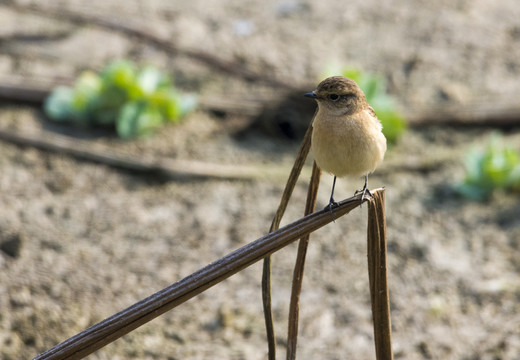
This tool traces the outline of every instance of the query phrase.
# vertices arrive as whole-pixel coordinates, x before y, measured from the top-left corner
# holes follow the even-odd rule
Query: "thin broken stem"
[[[393,360],[391,334],[391,323],[387,274],[386,244],[386,224],[384,204],[384,189],[381,191],[373,192],[368,208],[368,221],[367,238],[368,268],[374,331],[374,337],[377,360]]]
[[[311,146],[312,125],[311,121],[300,147],[294,164],[288,179],[279,205],[274,217],[270,228],[270,232],[275,231],[279,226],[297,181],[305,162]],[[276,360],[276,341],[275,334],[272,311],[271,286],[271,257],[267,256],[264,260],[262,276],[262,297],[266,329],[266,333],[268,345],[268,356],[269,360]]]
[[[298,247],[296,260],[293,275],[292,290],[289,310],[288,329],[288,340],[286,356],[287,360],[294,360],[296,357],[299,316],[299,311],[300,297],[302,286],[305,261],[310,235],[310,233],[300,239]],[[321,175],[321,171],[314,161],[313,165],[313,169],[309,185],[305,211],[305,216],[315,211],[320,179]]]
[[[94,146],[89,142],[78,139],[73,139],[63,136],[49,133],[44,136],[40,135],[25,134],[0,128],[0,141],[6,141],[21,146],[30,146],[41,150],[63,154],[82,160],[98,163],[139,174],[179,180],[206,179],[247,180],[263,178],[271,179],[285,177],[286,169],[280,168],[255,165],[215,164],[193,160],[177,159],[166,159],[148,160],[137,157],[131,157],[127,154],[119,153],[101,146]]]

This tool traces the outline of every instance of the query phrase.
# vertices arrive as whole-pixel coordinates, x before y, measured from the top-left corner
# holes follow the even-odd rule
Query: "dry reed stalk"
[[[116,152],[105,147],[93,145],[89,142],[78,139],[71,139],[64,136],[48,133],[44,136],[35,134],[24,134],[6,129],[0,129],[0,140],[21,146],[29,146],[45,151],[68,155],[78,159],[101,164],[148,176],[155,176],[167,179],[185,180],[198,179],[207,179],[246,180],[267,178],[272,179],[285,177],[285,169],[253,165],[215,164],[193,160],[173,159],[165,159],[149,160],[132,157],[126,154]]]
[[[370,290],[374,330],[374,336],[377,360],[393,360],[391,337],[391,323],[387,274],[387,264],[386,251],[387,247],[386,238],[386,224],[384,204],[384,189],[373,193],[372,200],[369,202],[368,211],[367,247],[368,257],[368,266]]]
[[[300,295],[302,287],[305,260],[310,237],[310,233],[300,239],[298,247],[296,260],[294,269],[290,305],[289,309],[288,326],[287,352],[286,355],[287,360],[292,360],[296,359],[297,342],[298,332],[299,313]],[[309,185],[305,211],[304,215],[307,215],[315,211],[320,179],[321,175],[321,171],[314,161],[313,165],[313,169]]]
[[[80,359],[103,347],[144,324],[179,305],[238,272],[295,241],[326,225],[332,221],[329,211],[324,209],[299,219],[240,248],[171,285],[96,324],[37,356],[34,360],[69,360]],[[360,195],[342,201],[332,210],[335,220],[359,206],[361,198]],[[380,190],[374,190],[373,194],[377,194]]]
[[[286,184],[281,200],[270,227],[270,232],[275,231],[279,226],[295,186],[310,150],[312,130],[312,121],[311,121],[300,147],[294,164]],[[271,288],[271,256],[266,256],[263,263],[262,282],[262,297],[266,330],[266,334],[268,345],[268,360],[276,360],[276,342],[272,311]]]

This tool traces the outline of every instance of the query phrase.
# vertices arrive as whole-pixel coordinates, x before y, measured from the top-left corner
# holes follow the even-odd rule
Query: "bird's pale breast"
[[[386,148],[386,140],[381,131],[381,125],[377,118],[371,116],[369,112],[365,110],[346,116],[328,116],[319,110],[313,122],[312,145],[312,151],[317,164],[321,169],[340,177],[348,175],[359,176],[372,172],[383,159]]]

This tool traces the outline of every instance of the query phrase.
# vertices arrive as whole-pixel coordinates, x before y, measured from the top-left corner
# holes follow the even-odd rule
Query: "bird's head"
[[[335,76],[325,79],[320,83],[315,91],[303,95],[309,97],[316,99],[318,105],[321,110],[328,111],[333,115],[346,115],[353,114],[359,111],[364,110],[367,105],[366,99],[363,92],[354,80],[341,76]]]

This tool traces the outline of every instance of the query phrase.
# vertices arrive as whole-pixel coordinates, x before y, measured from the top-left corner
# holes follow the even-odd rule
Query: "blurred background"
[[[30,358],[268,232],[303,134],[314,112],[315,104],[302,96],[330,74],[344,74],[357,79],[382,121],[390,145],[384,162],[369,179],[370,188],[386,187],[389,277],[395,359],[518,359],[520,348],[520,102],[520,6],[516,0],[484,1],[349,1],[133,1],[10,1],[0,2],[0,359]],[[312,234],[301,298],[299,359],[375,359],[366,256],[366,210],[365,206]],[[260,262],[87,357],[91,359],[267,359],[260,287]],[[290,289],[296,244],[273,255],[273,296],[279,356],[284,357]],[[311,154],[282,223],[302,217],[312,159]],[[337,200],[349,197],[363,185],[361,179],[339,179],[336,189]],[[327,202],[333,177],[323,173],[318,204],[321,209]]]

